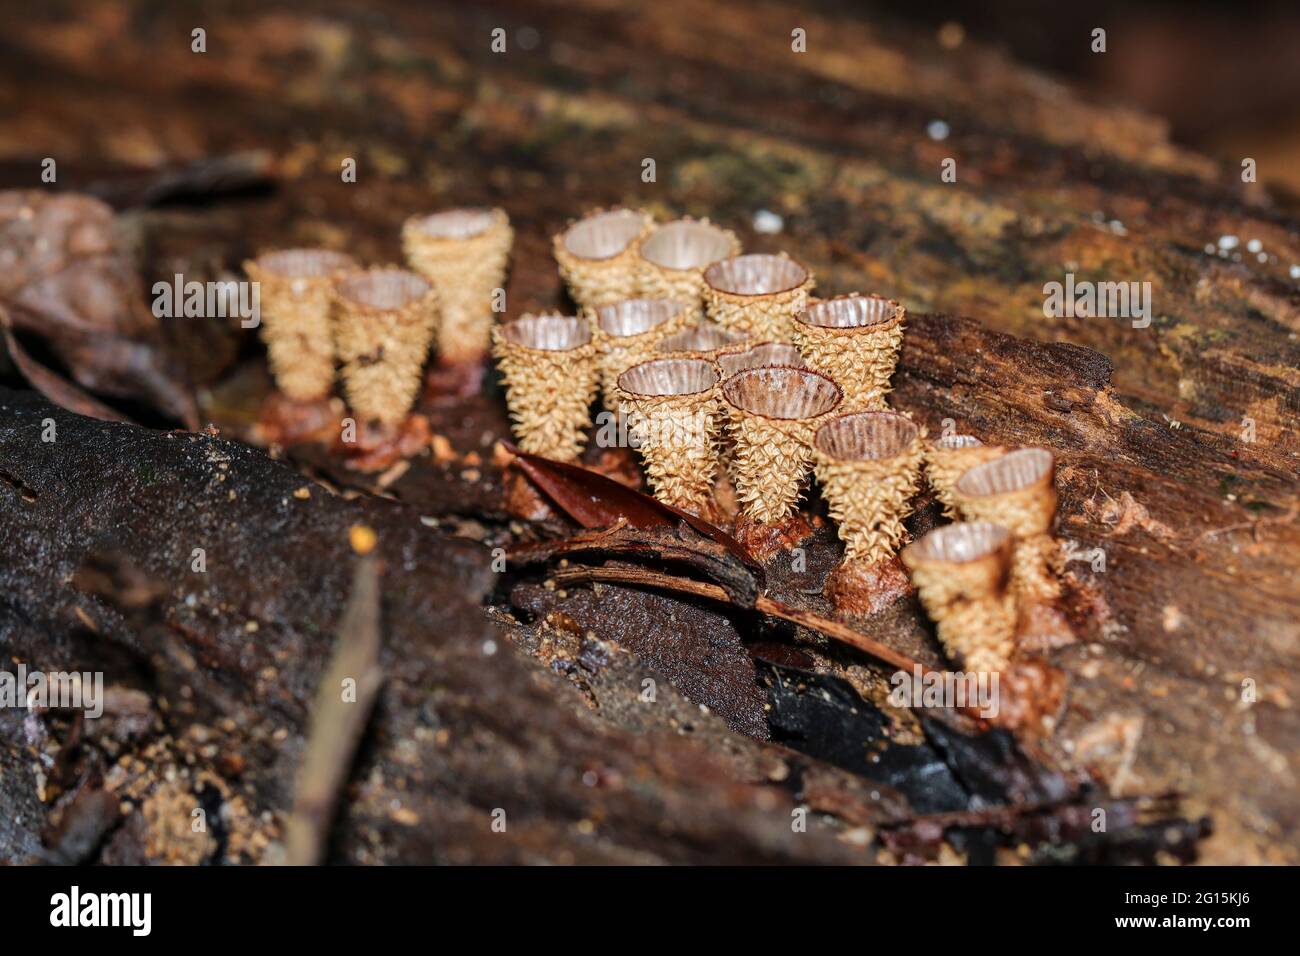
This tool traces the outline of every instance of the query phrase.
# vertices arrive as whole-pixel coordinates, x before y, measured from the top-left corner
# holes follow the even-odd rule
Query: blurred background
[[[1231,161],[1249,155],[1270,169],[1275,190],[1284,189],[1292,203],[1300,196],[1300,4],[1278,0],[1219,2],[1212,0],[1102,0],[1088,3],[1046,3],[1036,0],[973,3],[948,0],[919,4],[898,0],[869,4],[843,2],[835,5],[844,12],[871,9],[930,30],[947,46],[971,39],[1003,49],[1019,61],[1059,76],[1090,96],[1130,105],[1168,119],[1173,140]],[[1094,27],[1107,28],[1107,53],[1093,54],[1088,41]]]

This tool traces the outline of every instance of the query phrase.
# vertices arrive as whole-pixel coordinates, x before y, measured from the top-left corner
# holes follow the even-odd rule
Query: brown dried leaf
[[[33,190],[0,192],[0,301],[8,307],[14,330],[39,337],[82,388],[110,396],[143,401],[194,429],[198,426],[198,411],[188,384],[178,376],[166,352],[157,318],[145,307],[140,278],[115,238],[113,210],[99,200],[77,194],[48,194]],[[49,398],[64,404],[55,394],[41,389]]]
[[[8,353],[20,373],[33,388],[51,401],[66,409],[88,417],[109,421],[131,422],[129,418],[106,405],[32,358],[17,340],[12,331],[12,321],[4,308],[0,305],[0,323]]]
[[[706,521],[584,468],[522,452],[510,445],[509,449],[521,471],[574,520],[587,529],[609,528],[621,522],[638,529],[677,529],[683,522],[700,535],[721,546],[735,558],[751,568],[758,568],[750,554],[730,535]]]

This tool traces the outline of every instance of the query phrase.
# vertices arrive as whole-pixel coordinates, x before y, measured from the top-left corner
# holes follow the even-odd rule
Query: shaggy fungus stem
[[[972,672],[998,672],[1006,668],[1015,650],[1016,607],[1014,597],[1007,591],[1013,536],[1003,527],[986,522],[955,523],[936,528],[903,550],[900,558],[909,570],[928,615],[936,622],[938,635],[949,655]]]
[[[335,338],[331,313],[332,288],[335,277],[357,269],[356,261],[348,254],[322,249],[290,249],[271,252],[245,263],[245,270],[252,281],[259,284],[261,308],[261,334],[267,346],[269,361],[277,386],[292,399],[306,401],[323,398],[331,392],[335,371]]]
[[[887,407],[885,399],[897,361],[902,340],[905,311],[897,302],[880,297],[853,294],[817,302],[798,314],[792,325],[793,337],[809,366],[834,378],[845,391],[844,409],[849,410],[881,410]]]
[[[662,358],[639,363],[626,370],[616,379],[620,404],[629,414],[630,425],[645,463],[647,475],[657,499],[699,515],[708,510],[718,461],[718,371],[709,360],[689,358]]]
[[[709,318],[725,328],[761,339],[789,342],[792,337],[794,317],[805,310],[814,281],[811,271],[786,255],[749,254],[737,256],[714,263],[704,271],[703,297]]]
[[[575,461],[585,443],[590,405],[598,389],[596,353],[589,324],[581,318],[556,315],[526,316],[493,329],[493,351],[506,386],[507,402],[521,450],[563,461]]]
[[[437,296],[434,287],[421,276],[398,267],[354,271],[339,278],[334,286],[335,320],[338,351],[343,364],[343,379],[349,406],[364,418],[391,425],[401,422],[410,410],[420,387],[422,369],[433,337],[437,316]]]
[[[744,370],[726,379],[721,388],[733,441],[732,475],[745,517],[762,524],[773,524],[792,515],[812,456],[811,438],[819,425],[838,407],[842,397],[839,387],[824,375],[805,369],[782,367],[762,367]]]
[[[561,275],[573,299],[583,311],[593,311],[603,306],[634,297],[638,294],[637,241],[651,230],[654,221],[649,214],[638,210],[613,209],[593,211],[553,238],[553,251]]]
[[[402,240],[408,262],[435,286],[439,298],[441,317],[438,333],[438,355],[441,365],[454,365],[481,361],[488,352],[497,290],[504,288],[506,268],[513,240],[513,232],[506,214],[502,209],[465,208],[412,217],[403,225]]]

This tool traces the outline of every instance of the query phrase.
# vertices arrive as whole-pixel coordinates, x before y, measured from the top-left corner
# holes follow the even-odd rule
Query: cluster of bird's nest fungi
[[[408,219],[401,233],[410,268],[361,268],[349,255],[323,250],[277,250],[247,264],[249,275],[262,283],[262,327],[277,385],[290,398],[313,401],[330,393],[337,363],[348,404],[357,417],[393,428],[407,416],[421,387],[424,364],[436,340],[440,364],[480,362],[490,349],[502,376],[519,449],[561,462],[577,462],[592,431],[592,402],[629,429],[653,494],[663,502],[727,528],[757,551],[767,542],[797,540],[806,523],[797,508],[810,474],[815,476],[846,551],[828,581],[828,594],[840,608],[855,609],[854,594],[879,588],[906,570],[952,661],[970,671],[1001,672],[1015,659],[1025,636],[1053,615],[1060,588],[1052,527],[1056,505],[1053,453],[1043,448],[1008,449],[965,434],[929,439],[924,427],[887,403],[907,316],[900,303],[874,294],[815,299],[813,272],[786,254],[743,254],[736,234],[706,220],[683,218],[662,225],[638,209],[593,211],[554,237],[553,252],[578,314],[530,314],[498,324],[492,305],[503,284],[514,233],[503,210],[461,209]],[[952,519],[906,545],[909,506],[924,479]]]

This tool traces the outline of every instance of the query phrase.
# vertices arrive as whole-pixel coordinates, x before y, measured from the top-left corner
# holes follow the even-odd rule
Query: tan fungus
[[[685,304],[671,300],[634,298],[602,306],[595,310],[593,328],[599,363],[602,392],[606,409],[617,410],[615,391],[617,378],[627,369],[652,357],[659,342],[666,336],[680,331],[686,327],[693,315],[692,310]]]
[[[642,362],[624,371],[617,379],[618,400],[629,415],[631,430],[645,463],[648,478],[657,499],[699,515],[708,510],[718,463],[719,375],[712,361],[694,358],[663,358]]]
[[[905,310],[896,302],[882,297],[853,294],[819,301],[797,314],[792,326],[792,336],[809,366],[834,378],[845,390],[845,410],[881,410],[887,408],[886,397],[896,365],[903,336]]]
[[[580,310],[593,311],[605,305],[636,297],[639,291],[637,244],[654,226],[653,218],[645,211],[618,208],[593,211],[553,238],[552,246],[561,276]]]
[[[1003,527],[986,522],[954,523],[934,529],[902,551],[901,559],[910,572],[926,611],[936,623],[938,635],[949,655],[968,670],[976,672],[1000,672],[1006,668],[1015,651],[1016,603],[1008,588],[1013,536]]]
[[[390,425],[403,421],[412,406],[421,385],[422,371],[434,334],[438,311],[436,290],[428,281],[414,273],[394,266],[354,271],[338,278],[334,286],[334,318],[338,353],[343,365],[342,378],[349,406],[362,418]]]
[[[773,524],[793,514],[811,458],[813,433],[839,405],[842,397],[840,390],[827,376],[805,369],[781,367],[763,367],[744,370],[730,377],[720,386],[734,451],[730,466],[744,516],[763,524]]]
[[[1012,588],[1021,603],[1049,602],[1061,594],[1058,576],[1059,550],[1050,532],[1058,503],[1054,481],[1055,461],[1053,453],[1043,448],[1025,448],[1013,451],[971,468],[960,477],[955,487],[955,498],[960,513],[969,520],[989,521],[1007,528],[1015,538],[1012,556]]]
[[[498,208],[461,208],[410,218],[404,223],[402,234],[404,252],[410,265],[432,282],[437,291],[441,314],[437,337],[439,362],[445,366],[479,361],[487,354],[494,317],[494,296],[497,289],[504,289],[506,271],[514,235],[506,213]]]
[[[831,518],[837,522],[840,537],[846,544],[845,561],[873,564],[893,556],[907,534],[903,523],[909,502],[917,486],[922,454],[923,431],[907,416],[893,412],[863,412],[837,415],[819,428],[814,437],[816,475],[827,499]]]
[[[741,245],[735,234],[704,219],[700,220],[685,217],[660,226],[639,241],[637,248],[637,274],[641,295],[673,299],[689,303],[696,311],[695,320],[704,319],[702,300],[704,285],[703,271],[713,263],[740,253]]]
[[[493,351],[506,386],[507,402],[521,450],[562,461],[575,461],[585,444],[590,405],[599,387],[596,351],[588,322],[573,316],[549,315],[527,315],[493,329]]]
[[[1000,456],[1007,451],[1004,447],[997,445],[986,445],[979,438],[969,435],[956,434],[943,436],[928,445],[925,450],[925,469],[928,481],[943,506],[944,514],[950,518],[956,518],[955,485],[962,474],[976,465]]]
[[[245,263],[245,270],[251,281],[258,283],[260,300],[260,333],[267,347],[270,366],[278,388],[294,400],[309,401],[322,398],[330,394],[335,374],[335,338],[331,313],[332,288],[335,277],[358,268],[355,260],[347,254],[323,249],[304,248],[273,251]]]
[[[763,340],[791,342],[794,317],[805,310],[814,281],[811,271],[786,255],[751,254],[736,256],[715,263],[704,270],[703,295],[708,318],[725,328]]]

